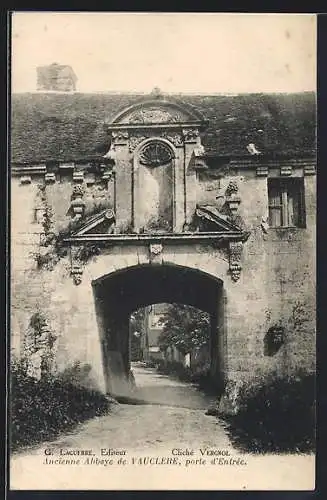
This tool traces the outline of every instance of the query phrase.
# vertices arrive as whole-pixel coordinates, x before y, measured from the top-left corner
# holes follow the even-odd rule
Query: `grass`
[[[239,399],[240,409],[236,415],[223,415],[232,444],[241,451],[252,453],[310,453],[315,451],[315,377],[311,374],[299,374],[289,377],[273,376],[267,380],[247,385],[243,388]]]
[[[63,432],[71,430],[85,420],[108,413],[110,406],[108,399],[101,393],[96,390],[83,387],[74,384],[63,377],[46,377],[37,380],[27,375],[22,368],[17,366],[12,368],[11,375],[11,395],[10,412],[11,430],[10,434],[11,450],[15,452],[24,447],[38,444],[53,439]]]

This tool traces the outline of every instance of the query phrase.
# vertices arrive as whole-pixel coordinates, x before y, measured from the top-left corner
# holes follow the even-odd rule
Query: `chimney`
[[[73,92],[76,91],[76,86],[77,78],[71,66],[67,65],[61,65],[57,63],[53,63],[53,64],[45,66],[37,67],[37,91]]]

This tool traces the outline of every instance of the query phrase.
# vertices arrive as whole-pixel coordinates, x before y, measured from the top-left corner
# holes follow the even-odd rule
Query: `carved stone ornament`
[[[185,142],[197,142],[197,138],[199,137],[199,131],[196,129],[183,129],[183,134]]]
[[[71,249],[71,275],[73,279],[74,284],[77,285],[81,284],[82,280],[83,270],[83,265],[79,257],[80,253],[80,248],[76,246],[72,246]]]
[[[153,106],[145,109],[140,109],[134,112],[126,118],[126,123],[165,123],[178,122],[183,121],[183,117],[175,111],[173,113],[162,108]]]
[[[133,152],[140,143],[147,139],[147,137],[145,136],[132,136],[134,137],[130,137],[129,142],[129,151],[132,152]]]
[[[113,131],[112,134],[112,142],[115,144],[125,144],[127,141],[129,137],[129,133],[126,131]]]
[[[150,244],[150,254],[154,256],[161,254],[163,247],[161,243],[157,244]]]
[[[226,203],[231,213],[235,216],[235,215],[238,211],[239,205],[241,201],[240,197],[238,195],[237,197],[238,190],[238,186],[236,182],[237,181],[230,181],[230,182],[225,192],[226,198]]]
[[[81,284],[82,280],[83,270],[81,266],[77,264],[72,265],[71,274],[72,275],[74,284],[77,285]]]
[[[243,248],[243,243],[240,241],[230,241],[229,244],[229,268],[232,280],[235,282],[239,280],[241,271],[242,269],[241,260]]]
[[[78,185],[74,185],[73,187],[71,199],[80,198],[82,198],[84,195],[84,186],[80,184],[76,184]]]
[[[111,220],[115,218],[115,213],[113,209],[109,209],[105,212],[104,216],[106,219]]]
[[[79,184],[73,186],[73,192],[72,190],[71,200],[70,211],[73,216],[76,220],[81,218],[84,214],[85,206],[85,202],[83,201],[84,189],[83,185]]]
[[[231,197],[232,195],[236,195],[238,192],[238,186],[236,182],[237,181],[230,181],[227,188],[226,189],[225,193],[227,197]]]
[[[151,142],[144,147],[140,154],[140,163],[144,165],[151,166],[155,167],[156,166],[164,165],[168,163],[172,160],[173,156],[172,152],[165,144],[158,142]]]
[[[164,132],[160,135],[164,138],[171,142],[175,147],[179,147],[183,146],[184,143],[183,138],[181,135],[181,134],[176,133],[172,133]]]

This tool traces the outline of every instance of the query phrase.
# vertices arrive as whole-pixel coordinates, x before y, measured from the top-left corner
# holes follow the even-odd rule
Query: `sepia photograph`
[[[10,13],[10,115],[8,172],[10,187],[10,261],[9,476],[9,490],[260,490],[314,490],[316,449],[316,122],[316,14],[291,14],[15,11]]]

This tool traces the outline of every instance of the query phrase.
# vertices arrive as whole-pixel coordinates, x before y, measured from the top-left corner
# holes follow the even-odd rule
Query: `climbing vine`
[[[69,248],[65,240],[70,237],[71,233],[79,230],[85,223],[85,218],[70,221],[67,227],[55,233],[54,230],[54,215],[53,210],[49,203],[47,198],[45,185],[39,185],[39,196],[42,203],[43,213],[43,218],[41,223],[43,228],[43,233],[40,240],[40,251],[34,254],[38,270],[42,269],[53,270],[56,264],[63,258],[67,256]],[[103,243],[85,243],[79,248],[76,256],[81,264],[85,264],[93,257],[99,255],[105,244]],[[99,203],[94,205],[93,209],[88,211],[87,218],[91,217],[108,207]],[[47,248],[45,252],[41,252],[41,248]]]
[[[25,360],[24,360],[26,368],[29,374],[38,378],[51,373],[53,369],[54,357],[53,349],[57,338],[53,333],[49,325],[48,319],[44,313],[38,310],[30,319],[29,327],[25,335],[24,344]]]

